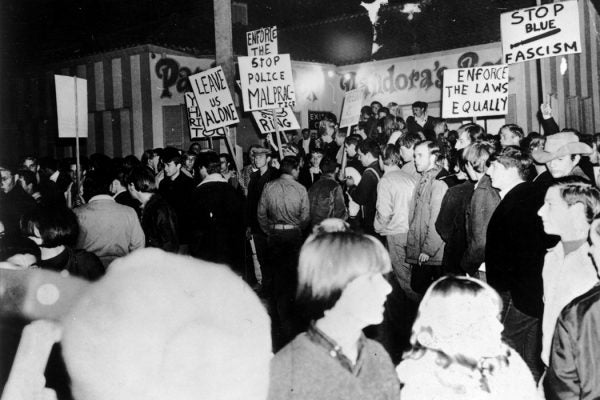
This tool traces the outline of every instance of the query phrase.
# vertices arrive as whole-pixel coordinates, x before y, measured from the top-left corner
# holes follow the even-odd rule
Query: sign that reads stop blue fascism
[[[200,117],[204,127],[207,131],[211,131],[220,128],[240,122],[222,68],[218,67],[190,76],[189,80],[193,90],[200,113]]]
[[[240,74],[240,79],[244,109],[246,112],[270,109],[278,109],[288,107],[294,107],[296,102],[295,91],[292,75],[291,64],[289,54],[277,54],[279,55],[251,57],[238,57],[238,62]]]
[[[494,66],[454,69],[448,69],[444,71],[442,94],[442,118],[456,118],[501,115],[507,114],[507,107],[509,74],[507,65],[492,65]]]

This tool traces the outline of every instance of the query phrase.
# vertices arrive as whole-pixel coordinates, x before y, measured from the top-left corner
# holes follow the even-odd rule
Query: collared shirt
[[[353,363],[343,352],[341,347],[331,338],[315,326],[317,325],[313,322],[307,332],[308,338],[313,342],[326,349],[331,357],[337,360],[343,368],[347,370],[355,376],[358,376],[364,363],[364,356],[362,351],[366,340],[364,334],[361,333],[358,343],[358,354],[356,363]]]
[[[304,186],[299,183],[290,175],[284,174],[279,178],[268,183],[265,187],[261,196],[258,207],[257,216],[258,221],[262,230],[267,233],[271,231],[271,227],[276,224],[294,225],[300,228],[304,228],[309,221],[310,213],[309,201],[307,192]]]

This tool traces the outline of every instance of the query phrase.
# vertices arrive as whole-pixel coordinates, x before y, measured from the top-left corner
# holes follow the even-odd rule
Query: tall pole
[[[80,158],[79,135],[79,128],[78,97],[77,78],[78,77],[74,76],[74,89],[75,111],[75,136],[76,142],[75,140],[76,160],[76,196],[79,196],[80,184],[81,177],[80,174],[81,169],[80,162]]]
[[[215,52],[216,64],[221,66],[225,75],[229,89],[232,93],[232,98],[235,99],[235,83],[234,79],[235,73],[234,68],[232,34],[232,17],[231,0],[213,0],[215,36]],[[230,125],[229,133],[233,149],[235,149],[236,139],[236,128]]]

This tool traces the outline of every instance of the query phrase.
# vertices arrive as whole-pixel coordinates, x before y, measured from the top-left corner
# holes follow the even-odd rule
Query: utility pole
[[[236,95],[235,91],[233,50],[232,31],[232,15],[231,0],[213,0],[214,14],[215,40],[215,52],[216,64],[221,66],[226,77],[228,86],[234,100]],[[237,142],[236,137],[236,127],[231,127],[227,130],[230,141],[233,145],[233,151],[235,151],[235,146]]]

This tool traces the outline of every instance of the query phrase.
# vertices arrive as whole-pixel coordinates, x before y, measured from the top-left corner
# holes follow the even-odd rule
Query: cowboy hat
[[[532,158],[537,162],[541,164],[547,163],[555,159],[563,157],[567,155],[581,154],[586,155],[591,153],[592,151],[591,147],[586,144],[579,141],[579,137],[574,132],[560,132],[547,137],[545,145],[543,150],[536,150],[532,152]]]

